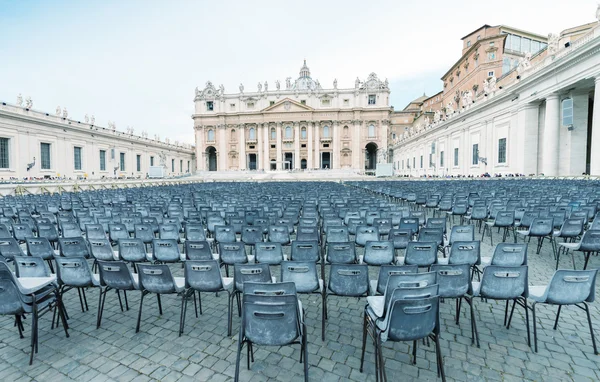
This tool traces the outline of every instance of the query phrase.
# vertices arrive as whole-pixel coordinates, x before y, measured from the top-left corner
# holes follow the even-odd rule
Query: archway
[[[208,146],[206,150],[206,156],[208,164],[208,171],[217,171],[217,153],[215,147],[212,146]]]
[[[378,148],[377,144],[371,142],[366,145],[365,165],[365,169],[368,170],[375,170],[376,168],[377,158],[377,154]]]

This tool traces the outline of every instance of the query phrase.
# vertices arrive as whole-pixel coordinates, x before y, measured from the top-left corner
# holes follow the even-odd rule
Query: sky
[[[97,125],[105,126],[112,120],[121,132],[131,125],[137,133],[146,130],[151,138],[155,135],[194,144],[192,115],[194,90],[197,86],[202,89],[207,81],[224,85],[226,93],[236,93],[241,82],[247,90],[256,88],[258,82],[268,81],[272,87],[278,78],[283,84],[286,77],[296,78],[305,58],[313,76],[327,89],[337,77],[339,88],[352,87],[357,76],[364,80],[372,72],[390,82],[392,104],[397,111],[424,93],[430,95],[442,90],[441,77],[460,56],[463,36],[485,24],[495,25],[502,24],[544,35],[595,20],[596,0],[572,0],[568,2],[551,0],[507,0],[492,3],[478,0],[377,1],[331,0],[278,1],[130,0],[70,0],[40,1],[0,0],[0,102],[15,103],[18,93],[32,98],[35,109],[53,113],[57,106],[67,107],[70,118],[83,121],[85,114],[95,115]]]

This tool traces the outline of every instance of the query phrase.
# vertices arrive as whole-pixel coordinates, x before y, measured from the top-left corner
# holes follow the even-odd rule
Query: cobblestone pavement
[[[11,317],[0,317],[0,381],[61,380],[114,381],[224,381],[234,379],[239,319],[234,314],[233,335],[226,337],[227,295],[202,294],[203,315],[196,319],[192,309],[188,309],[185,333],[178,338],[180,299],[171,295],[162,298],[164,314],[160,317],[155,299],[151,297],[145,299],[141,331],[136,335],[135,326],[140,293],[129,293],[130,310],[122,313],[119,308],[117,297],[112,293],[108,295],[101,329],[95,327],[98,290],[91,290],[87,293],[90,310],[82,314],[76,292],[70,291],[64,297],[70,316],[70,339],[60,329],[50,330],[50,316],[41,317],[39,351],[32,366],[28,365],[30,319],[25,321],[26,337],[20,340]],[[463,304],[460,325],[454,323],[454,301],[447,301],[441,305],[442,336],[441,346],[448,380],[503,381],[539,380],[550,381],[588,381],[600,379],[600,356],[594,355],[584,311],[575,308],[563,309],[557,331],[552,329],[556,308],[544,306],[538,308],[539,353],[535,353],[527,345],[523,310],[517,310],[510,329],[503,328],[504,304],[477,299],[475,303],[481,348],[471,345],[470,323],[467,304]],[[365,369],[362,374],[359,370],[362,335],[362,314],[366,299],[334,297],[328,299],[329,316],[325,342],[320,339],[321,299],[316,295],[301,297],[306,310],[309,347],[309,375],[311,381],[375,381],[373,346],[368,342]],[[299,361],[299,345],[278,348],[255,347],[255,361],[247,371],[244,351],[240,376],[242,381],[302,381],[303,369]],[[385,343],[383,352],[389,381],[437,380],[434,346],[419,345],[416,365],[412,365],[410,343]],[[554,263],[550,246],[545,243],[541,254],[536,255],[533,240],[529,250],[529,285],[547,284],[554,271]],[[600,328],[600,303],[593,303],[591,310],[597,338]],[[482,256],[491,256],[492,248],[487,237],[482,247]],[[571,268],[570,256],[561,260],[562,267]],[[592,257],[591,268],[600,267],[600,258]],[[171,267],[178,276],[183,274],[179,265]],[[494,242],[501,240],[500,235],[494,231]],[[278,276],[279,270],[276,266],[272,273]],[[583,265],[578,258],[578,269]]]

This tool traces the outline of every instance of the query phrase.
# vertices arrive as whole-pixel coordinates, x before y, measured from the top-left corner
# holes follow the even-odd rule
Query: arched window
[[[343,137],[348,137],[349,132],[349,128],[348,126],[344,126],[343,129]]]
[[[325,138],[329,138],[330,136],[330,131],[329,126],[324,126],[323,129],[323,137]]]
[[[370,126],[369,124],[368,131],[368,137],[375,137],[375,127],[372,123]]]
[[[213,142],[215,139],[215,135],[214,130],[210,129],[207,134],[207,139],[209,142]]]
[[[271,128],[271,140],[276,140],[276,132],[275,128]]]
[[[287,126],[285,129],[285,138],[288,139],[289,139],[293,138],[292,129],[290,126]]]
[[[235,141],[236,139],[236,131],[237,130],[233,129],[231,131],[231,141]]]
[[[307,139],[307,132],[306,127],[302,127],[301,130],[301,139]]]
[[[249,139],[251,140],[255,140],[256,138],[256,130],[254,128],[250,128],[249,133]]]

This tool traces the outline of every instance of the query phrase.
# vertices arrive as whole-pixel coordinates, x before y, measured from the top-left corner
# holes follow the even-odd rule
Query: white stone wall
[[[0,178],[5,180],[11,177],[21,178],[28,177],[65,177],[70,178],[85,177],[89,179],[96,179],[115,176],[114,169],[118,165],[121,152],[125,153],[125,172],[117,168],[116,176],[131,177],[145,177],[150,165],[150,158],[154,156],[154,166],[160,165],[160,154],[165,153],[168,176],[186,175],[189,166],[190,173],[195,173],[195,161],[193,148],[163,143],[150,139],[115,131],[99,126],[94,126],[33,110],[28,110],[12,105],[0,104],[0,137],[9,138],[9,168],[0,168]],[[41,170],[41,143],[50,143],[50,155],[51,169]],[[75,170],[74,147],[81,147],[81,170]],[[106,170],[100,171],[100,150],[106,150]],[[137,155],[141,155],[141,169],[137,171]],[[32,163],[35,156],[35,165],[27,172],[27,164]],[[175,159],[175,172],[171,169],[172,159]],[[113,148],[115,153],[114,159],[110,158]],[[183,171],[180,171],[180,161],[183,161]]]

